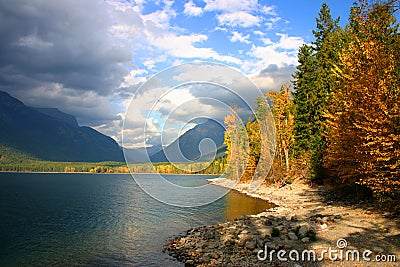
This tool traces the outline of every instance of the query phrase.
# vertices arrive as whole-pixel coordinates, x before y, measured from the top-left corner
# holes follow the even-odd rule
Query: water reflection
[[[268,202],[261,199],[253,198],[245,198],[244,202],[243,194],[236,191],[232,191],[226,195],[226,201],[225,206],[224,217],[226,220],[230,220],[241,217],[242,215],[246,215],[255,214],[259,213],[274,206],[274,204]]]

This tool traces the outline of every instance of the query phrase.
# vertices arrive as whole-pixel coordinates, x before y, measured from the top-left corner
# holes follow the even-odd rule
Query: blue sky
[[[0,1],[1,37],[0,46],[0,89],[20,99],[28,105],[40,107],[56,107],[77,117],[80,124],[91,126],[121,142],[121,134],[125,111],[137,89],[151,77],[166,68],[194,61],[210,61],[230,66],[246,75],[264,92],[278,89],[284,81],[289,82],[297,64],[297,52],[300,45],[313,41],[312,31],[315,27],[315,19],[323,1],[305,0],[292,1],[236,0],[197,0],[183,1],[161,0],[154,1],[96,0],[36,0]],[[140,124],[146,121],[146,111],[139,105],[149,99],[152,92],[146,92],[136,97],[138,105],[135,115],[138,122],[138,129],[131,129],[129,134],[130,146],[143,146],[144,138]],[[326,1],[330,7],[333,17],[341,16],[341,25],[345,25],[353,1]],[[168,105],[158,107],[161,112],[173,104],[182,103],[182,98],[191,101],[197,96],[195,92],[186,88],[166,98]],[[148,133],[155,136],[159,135],[162,117],[158,113],[147,121]],[[178,131],[171,130],[167,143],[172,141]],[[181,124],[187,123],[182,119]],[[176,118],[175,125],[179,124]]]
[[[141,5],[129,2],[119,2],[124,8],[137,10],[142,15],[144,32],[139,33],[139,39],[143,38],[148,40],[137,40],[138,46],[133,63],[144,77],[144,72],[149,73],[161,70],[168,66],[189,60],[208,60],[220,62],[239,68],[247,74],[260,70],[260,64],[292,64],[296,61],[294,55],[300,43],[308,43],[313,40],[312,31],[315,27],[315,18],[321,6],[321,1],[245,1],[233,0],[211,1],[196,0],[198,1],[146,1]],[[329,1],[334,18],[340,16],[344,25],[347,19],[351,1]],[[266,59],[268,55],[273,58]],[[176,49],[168,46],[173,45]]]

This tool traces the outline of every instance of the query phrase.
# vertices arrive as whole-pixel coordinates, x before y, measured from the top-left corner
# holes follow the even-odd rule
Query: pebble
[[[309,237],[305,237],[301,239],[301,242],[305,243],[309,243],[310,242],[310,238]]]
[[[246,242],[245,247],[250,250],[251,250],[255,249],[256,245],[256,242],[255,242],[251,240],[250,240]]]
[[[303,225],[299,228],[298,233],[298,237],[300,238],[304,238],[307,234],[309,231],[309,226],[307,225]]]
[[[290,240],[298,240],[298,238],[295,233],[291,231],[290,233],[289,231],[287,235]]]

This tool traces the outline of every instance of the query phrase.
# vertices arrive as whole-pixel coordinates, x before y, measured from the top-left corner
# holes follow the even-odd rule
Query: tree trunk
[[[289,149],[285,148],[284,149],[285,159],[286,170],[288,173],[290,168],[289,163]]]

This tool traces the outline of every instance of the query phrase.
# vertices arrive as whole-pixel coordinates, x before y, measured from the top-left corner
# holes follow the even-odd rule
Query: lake
[[[69,266],[73,265],[88,266],[184,266],[162,252],[163,245],[172,237],[193,227],[221,222],[248,214],[258,213],[271,206],[268,202],[251,198],[239,193],[231,191],[222,198],[212,203],[201,207],[185,208],[171,206],[158,201],[147,195],[135,182],[130,175],[122,174],[42,174],[20,173],[0,173],[0,266]],[[207,184],[206,179],[216,176],[192,175],[166,175],[167,179],[173,183],[191,185]],[[151,182],[153,175],[142,175]],[[213,190],[224,190],[213,185]]]

